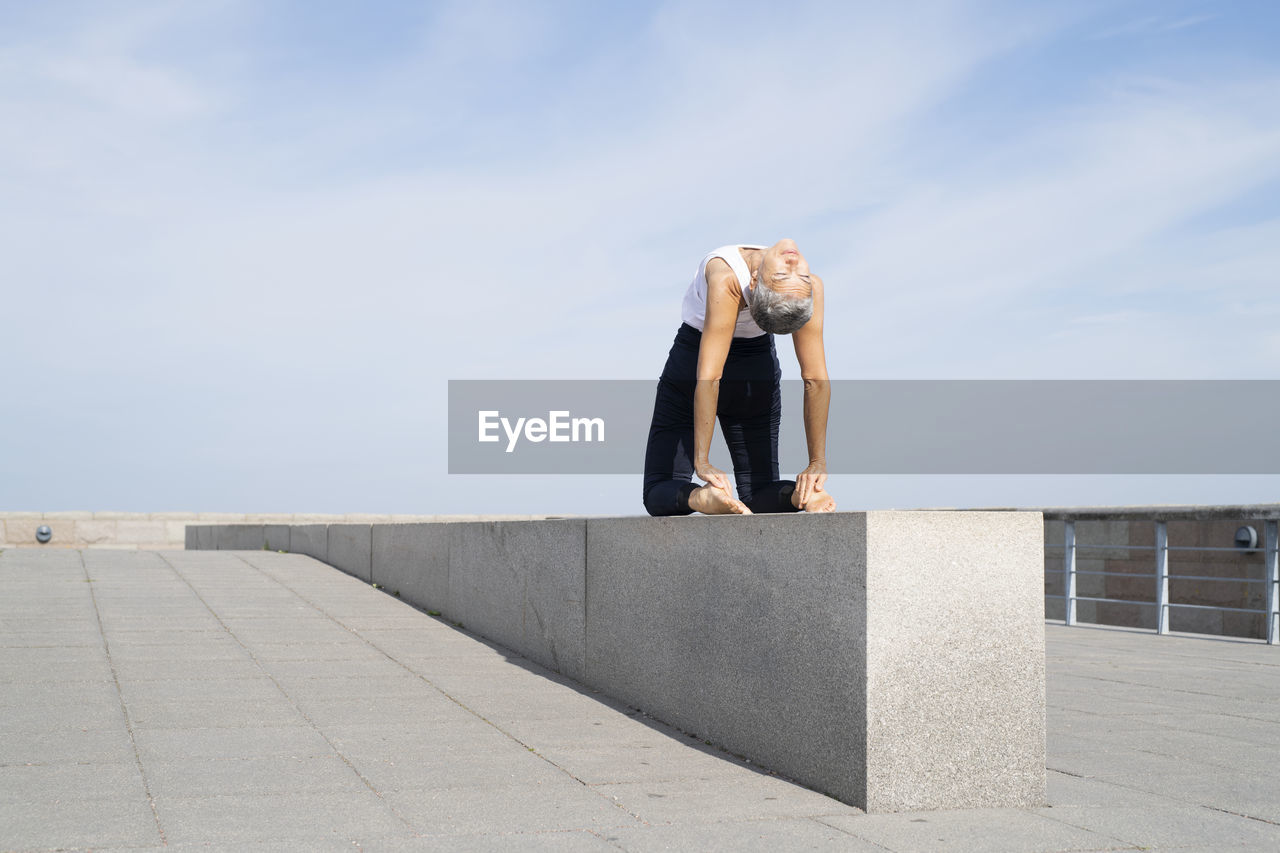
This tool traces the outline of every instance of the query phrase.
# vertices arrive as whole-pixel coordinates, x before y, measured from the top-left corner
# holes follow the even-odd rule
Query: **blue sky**
[[[446,380],[469,378],[655,378],[679,318],[679,300],[702,254],[719,244],[795,238],[828,286],[828,361],[833,378],[1275,378],[1280,342],[1280,8],[1269,2],[588,3],[486,2],[328,4],[197,0],[183,3],[0,3],[0,287],[3,291],[5,388],[0,394],[0,508],[318,512],[639,512],[639,477],[448,477],[443,433]],[[1277,477],[840,477],[831,482],[843,508],[1278,500]],[[785,374],[796,376],[794,358],[781,347]]]

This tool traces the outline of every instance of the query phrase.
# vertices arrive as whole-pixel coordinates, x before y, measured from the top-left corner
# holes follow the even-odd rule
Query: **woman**
[[[822,334],[824,287],[792,240],[785,239],[771,246],[735,245],[720,248],[705,256],[683,300],[683,319],[659,383],[645,459],[644,504],[650,515],[682,515],[697,511],[710,514],[835,510],[835,502],[823,487],[826,481],[825,442],[830,393]],[[804,383],[804,419],[810,464],[793,480],[779,480],[778,430],[781,418],[781,374],[774,344],[774,334],[791,334]],[[730,451],[738,493],[735,499],[725,473],[709,463],[709,451],[717,415]],[[691,481],[694,473],[706,483],[697,487]]]

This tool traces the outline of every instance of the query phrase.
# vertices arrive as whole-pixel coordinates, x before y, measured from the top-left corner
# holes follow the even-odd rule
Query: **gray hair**
[[[765,333],[780,334],[790,334],[798,330],[808,322],[811,317],[813,309],[812,290],[809,296],[802,298],[788,297],[776,292],[762,282],[757,281],[754,289],[751,293],[749,308],[753,320]]]

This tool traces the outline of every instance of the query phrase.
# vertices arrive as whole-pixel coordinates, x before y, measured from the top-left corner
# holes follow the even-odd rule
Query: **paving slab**
[[[237,700],[233,696],[222,699],[198,699],[165,702],[135,701],[130,706],[130,722],[135,730],[169,728],[183,729],[193,727],[242,728],[285,726],[303,722],[303,715],[283,697],[270,702]]]
[[[44,800],[30,800],[22,804],[5,807],[3,821],[0,825],[0,847],[6,850],[40,849],[53,847],[94,848],[109,846],[129,847],[158,844],[163,841],[153,813],[145,798],[129,792],[121,792],[105,798],[87,798]]]
[[[110,798],[123,791],[134,789],[141,793],[143,784],[139,769],[131,754],[124,761],[91,763],[72,763],[62,762],[31,764],[12,764],[0,765],[0,806],[13,806],[36,802],[74,801]]]
[[[1103,807],[1126,806],[1144,806],[1159,807],[1168,805],[1168,798],[1139,788],[1118,784],[1111,780],[1100,780],[1049,770],[1047,774],[1048,801],[1055,807],[1072,806],[1098,806]]]
[[[704,780],[653,781],[637,783],[601,784],[592,787],[649,824],[670,824],[690,822],[749,820],[776,817],[825,817],[830,816],[865,817],[860,810],[832,798],[825,798],[825,802],[813,799],[812,792],[779,778],[747,771],[725,784],[709,784]]]
[[[1139,773],[1117,775],[1096,781],[1119,787],[1151,791],[1171,802],[1186,806],[1200,806],[1275,824],[1280,826],[1280,796],[1276,795],[1277,781],[1274,763],[1264,772],[1229,772],[1212,766],[1208,772],[1192,770],[1189,763],[1178,771],[1161,776]],[[1275,752],[1274,741],[1259,748]]]
[[[456,718],[445,725],[438,719],[426,719],[388,725],[380,720],[367,722],[361,725],[340,725],[324,727],[323,734],[336,750],[354,766],[359,767],[369,761],[409,762],[470,761],[478,757],[501,751],[511,753],[528,750],[474,716]]]
[[[0,849],[235,850],[691,850],[1180,850],[1280,849],[1280,711],[1280,651],[1265,645],[1047,625],[1049,807],[868,815],[750,764],[307,557],[262,551],[0,552],[0,601],[12,616],[66,606],[53,633],[37,617],[9,623],[0,648]]]
[[[1153,847],[1176,847],[1190,838],[1209,839],[1224,845],[1248,845],[1260,850],[1280,850],[1280,826],[1258,820],[1240,820],[1239,816],[1205,807],[1171,803],[1163,806],[1060,806],[1049,809],[1038,809],[1037,813],[1056,821],[1111,837],[1136,846]]]
[[[33,682],[63,683],[79,681],[111,682],[112,678],[111,670],[104,657],[101,661],[83,662],[54,661],[37,667],[29,663],[14,663],[3,660],[13,649],[0,646],[0,683]]]
[[[363,849],[394,853],[401,851],[441,851],[445,853],[500,853],[507,850],[516,853],[551,851],[558,853],[616,853],[620,848],[591,830],[557,830],[537,832],[458,834],[428,836],[416,835],[411,839],[384,838],[361,840]]]
[[[659,851],[696,850],[702,853],[771,853],[781,850],[849,851],[853,853],[884,853],[885,847],[856,837],[838,828],[810,818],[785,818],[653,826],[614,829],[604,834],[605,840],[630,853],[655,853]]]
[[[373,720],[384,726],[410,725],[419,722],[426,725],[445,725],[456,720],[466,720],[467,716],[463,710],[439,697],[420,692],[411,696],[395,696],[328,698],[302,698],[297,702],[301,712],[311,724],[321,728],[333,726],[354,725]]]
[[[232,843],[278,840],[283,841],[349,839],[362,832],[374,834],[407,830],[404,822],[383,798],[367,788],[361,791],[310,793],[296,790],[280,794],[261,793],[207,797],[173,797],[162,795],[155,797],[158,818],[167,838],[176,843]]]
[[[1066,824],[1025,810],[999,809],[943,811],[821,818],[823,822],[897,853],[973,853],[1030,853],[1034,851],[1089,851],[1132,847],[1113,837]]]
[[[51,726],[39,731],[28,731],[12,736],[0,736],[0,767],[36,765],[48,766],[61,763],[96,765],[124,763],[134,761],[134,746],[127,730],[122,725],[104,729],[58,728]]]
[[[114,684],[105,682],[68,682],[58,685],[63,690],[44,693],[22,689],[21,683],[5,684],[7,704],[0,706],[0,738],[23,737],[53,732],[68,732],[115,728],[125,725],[120,702],[107,699],[87,699],[80,703],[73,694],[77,686],[87,691],[92,687],[108,686],[114,688]]]
[[[661,744],[628,744],[626,750],[619,750],[620,743],[584,747],[574,744],[556,745],[541,744],[537,747],[539,756],[587,784],[593,785],[646,782],[671,782],[685,780],[726,783],[743,778],[743,768],[759,770],[748,762],[727,755],[720,750],[695,742]]]
[[[488,784],[479,786],[437,788],[429,791],[391,792],[386,794],[387,801],[407,819],[416,832],[426,835],[451,834],[500,833],[517,825],[529,832],[579,829],[603,829],[643,825],[641,819],[622,808],[606,796],[561,774],[554,782],[517,785]]]
[[[114,663],[115,674],[121,683],[122,689],[155,681],[167,683],[188,678],[196,671],[209,678],[221,681],[236,680],[253,680],[261,677],[261,670],[248,655],[239,650],[228,649],[227,657],[211,657],[195,658],[183,656],[176,659],[158,659],[115,656]]]
[[[463,787],[471,788],[494,785],[541,787],[554,784],[564,778],[563,769],[518,746],[484,748],[469,744],[463,753],[455,749],[406,750],[390,756],[352,755],[348,757],[352,767],[376,789],[385,793],[396,791],[433,791],[446,788]]]
[[[192,759],[247,759],[263,757],[322,757],[334,754],[332,747],[316,729],[309,725],[224,728],[215,727],[142,729],[133,733],[133,739],[144,768],[152,763],[174,762]]]
[[[224,759],[208,758],[190,758],[180,761],[149,761],[146,765],[150,784],[158,791],[179,791],[192,798],[248,794],[271,794],[344,792],[361,791],[366,787],[362,781],[339,756],[329,754],[303,757],[284,756]]]

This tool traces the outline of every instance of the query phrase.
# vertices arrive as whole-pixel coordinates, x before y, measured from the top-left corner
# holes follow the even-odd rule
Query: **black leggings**
[[[772,334],[751,338],[733,338],[719,387],[717,414],[732,461],[739,499],[755,513],[796,512],[790,500],[796,482],[779,479],[778,435],[781,418],[781,373]],[[694,472],[694,393],[701,332],[687,324],[680,325],[658,385],[646,451],[643,496],[645,509],[653,516],[689,515],[688,495],[698,487],[691,482]]]

